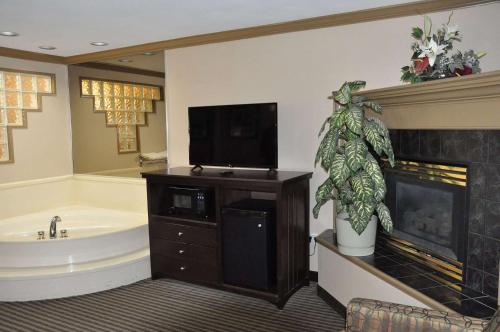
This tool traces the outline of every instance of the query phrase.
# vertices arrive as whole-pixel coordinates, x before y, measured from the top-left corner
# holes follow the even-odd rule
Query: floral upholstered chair
[[[496,312],[491,321],[473,318],[449,312],[426,309],[422,308],[367,299],[355,298],[349,302],[347,309],[346,332],[432,332],[436,331],[455,332],[500,332],[500,310]]]

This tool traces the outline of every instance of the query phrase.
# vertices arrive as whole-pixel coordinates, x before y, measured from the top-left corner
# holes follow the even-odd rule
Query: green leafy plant
[[[335,200],[337,204],[337,212],[347,212],[353,229],[359,234],[365,230],[373,214],[377,213],[383,228],[390,233],[393,227],[392,222],[388,208],[383,202],[386,192],[386,185],[378,162],[372,154],[371,149],[379,156],[387,158],[392,167],[394,163],[394,156],[388,130],[382,121],[378,118],[364,115],[367,108],[378,114],[382,114],[382,106],[361,96],[353,96],[353,92],[365,87],[366,82],[362,81],[345,82],[340,89],[333,94],[334,106],[334,111],[324,122],[319,133],[319,137],[323,136],[316,155],[315,165],[319,164],[329,175],[328,179],[318,187],[316,194],[316,204],[313,210],[313,216],[317,218],[321,207],[330,200]]]

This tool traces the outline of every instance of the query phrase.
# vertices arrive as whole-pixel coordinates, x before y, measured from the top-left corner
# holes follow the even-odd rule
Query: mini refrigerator
[[[247,199],[231,204],[222,208],[222,258],[224,283],[261,290],[271,290],[276,284],[276,243],[275,200]]]

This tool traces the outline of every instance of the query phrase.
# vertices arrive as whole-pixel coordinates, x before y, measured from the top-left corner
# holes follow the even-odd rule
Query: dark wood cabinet
[[[216,247],[217,245],[217,234],[215,224],[212,228],[202,227],[198,225],[193,225],[179,224],[180,221],[173,218],[154,216],[149,216],[149,223],[150,235],[158,238],[190,244],[203,245],[203,246]]]
[[[160,255],[170,257],[177,259],[182,259],[194,261],[199,261],[213,266],[217,266],[216,262],[217,254],[216,247],[208,247],[200,245],[186,244],[188,243],[170,241],[156,237],[150,246],[151,254],[156,255]]]
[[[282,307],[293,293],[308,282],[309,260],[309,183],[312,173],[304,172],[280,171],[272,172],[252,170],[235,170],[229,174],[220,169],[209,168],[193,173],[187,166],[167,170],[143,173],[147,181],[149,225],[152,277],[157,278],[165,277],[198,283],[265,299]],[[225,284],[222,273],[222,246],[221,231],[224,226],[221,215],[221,209],[229,204],[248,198],[265,199],[275,203],[276,247],[276,287],[265,291]],[[170,188],[180,186],[210,188],[213,192],[213,205],[214,216],[207,219],[194,217],[169,215],[164,196]]]
[[[152,268],[156,277],[171,277],[179,280],[197,282],[208,285],[216,285],[218,277],[217,268],[202,260],[192,260],[184,258],[173,258],[161,255],[151,255],[151,260]]]

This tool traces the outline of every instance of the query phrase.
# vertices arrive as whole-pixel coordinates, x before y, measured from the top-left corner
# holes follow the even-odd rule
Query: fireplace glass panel
[[[396,187],[396,225],[394,235],[400,238],[411,242],[417,245],[431,250],[434,252],[449,258],[457,260],[457,254],[454,250],[453,217],[453,193],[448,191],[404,182],[397,182]]]

